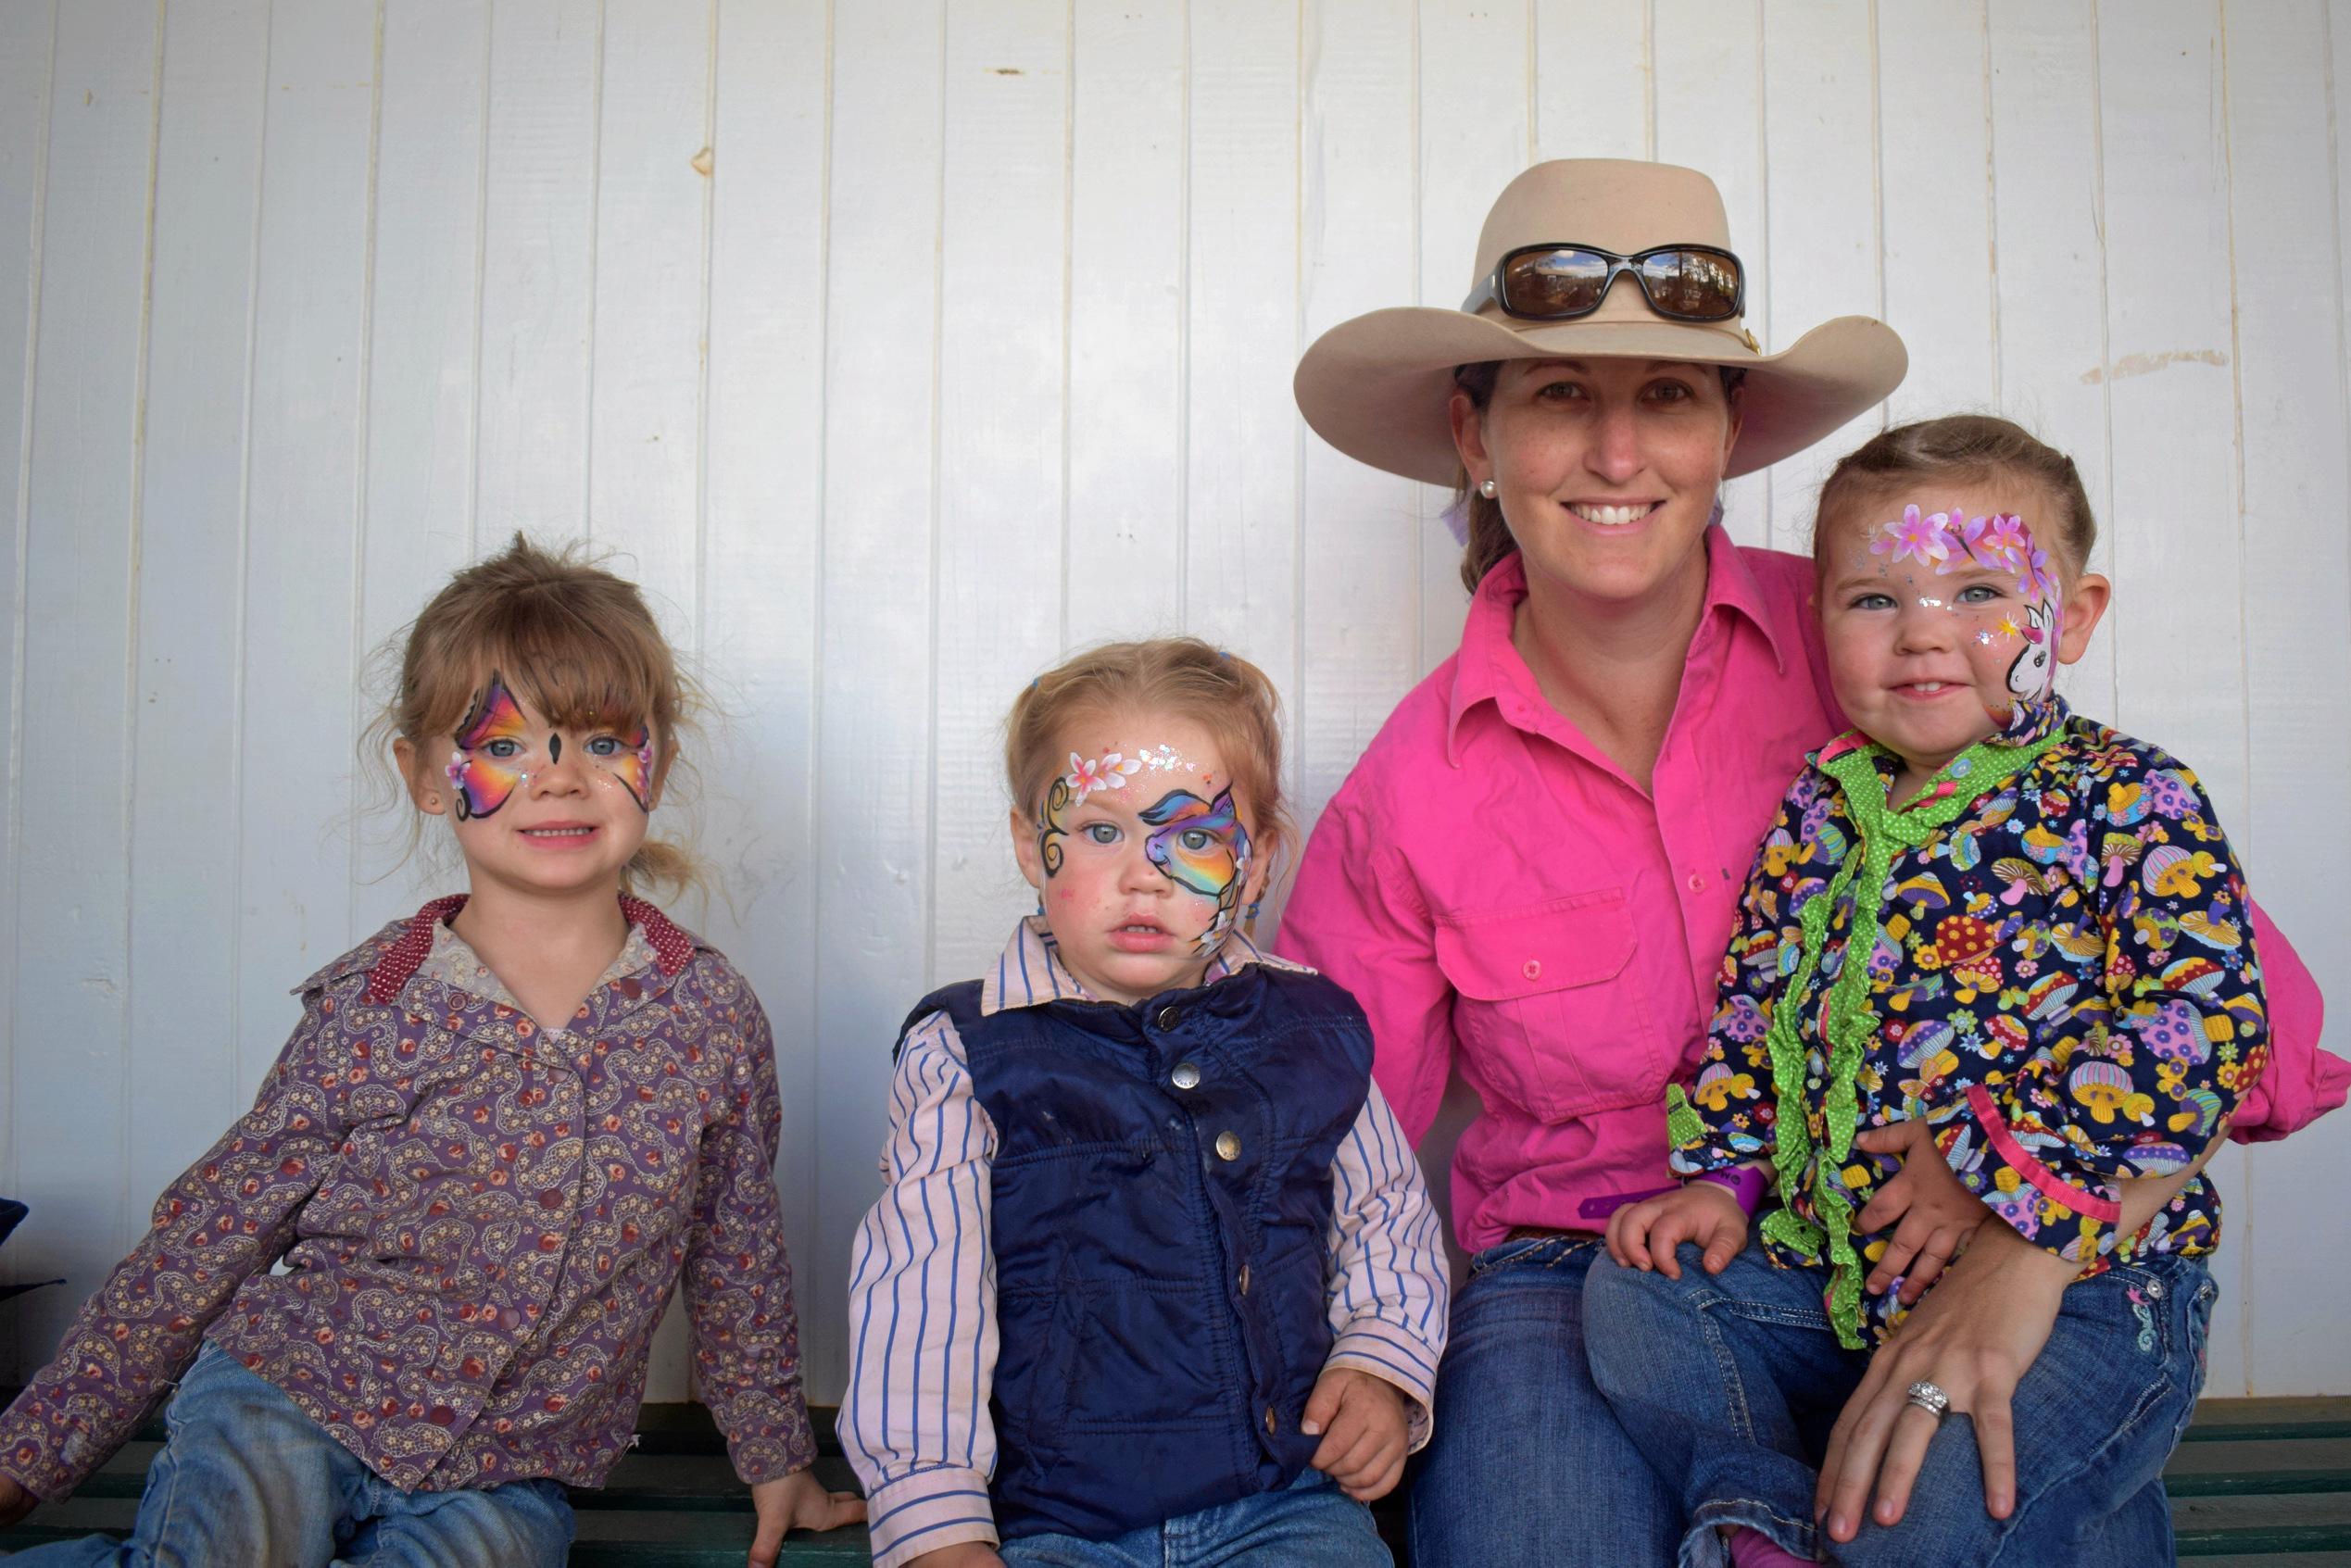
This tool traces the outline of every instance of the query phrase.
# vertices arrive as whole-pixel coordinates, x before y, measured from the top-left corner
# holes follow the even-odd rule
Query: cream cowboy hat
[[[1744,370],[1741,429],[1726,474],[1748,473],[1801,450],[1883,399],[1904,379],[1907,353],[1893,329],[1869,317],[1841,317],[1815,328],[1778,355],[1765,355],[1740,316],[1708,323],[1676,320],[1653,312],[1635,278],[1616,277],[1596,311],[1567,320],[1531,320],[1506,315],[1489,291],[1474,311],[1434,307],[1386,307],[1341,323],[1323,334],[1303,355],[1294,377],[1295,398],[1308,424],[1338,450],[1377,468],[1436,484],[1452,485],[1460,469],[1447,411],[1457,365],[1515,358],[1635,358],[1713,364]],[[1583,245],[1626,256],[1673,244],[1730,250],[1724,207],[1714,182],[1697,170],[1644,161],[1568,158],[1538,164],[1515,178],[1493,205],[1481,232],[1474,278],[1482,284],[1514,249],[1550,245]]]

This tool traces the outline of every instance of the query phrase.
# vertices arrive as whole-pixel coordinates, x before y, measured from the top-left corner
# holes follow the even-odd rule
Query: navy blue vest
[[[992,1232],[1000,1347],[989,1405],[999,1445],[990,1498],[1004,1538],[1051,1531],[1099,1539],[1289,1485],[1306,1466],[1319,1440],[1300,1432],[1303,1406],[1332,1347],[1326,1300],[1333,1157],[1366,1099],[1373,1047],[1364,1015],[1345,991],[1323,977],[1255,965],[1201,989],[1167,992],[1136,1007],[1065,999],[980,1016],[978,982],[946,987],[919,1004],[906,1027],[943,1010],[961,1035],[976,1094],[999,1135],[992,1168]]]

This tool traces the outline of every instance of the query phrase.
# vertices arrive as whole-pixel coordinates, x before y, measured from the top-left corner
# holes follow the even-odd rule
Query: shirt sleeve
[[[152,1400],[187,1369],[208,1325],[227,1308],[244,1280],[273,1263],[292,1243],[295,1215],[332,1169],[346,1126],[347,1061],[335,1015],[347,997],[325,989],[307,996],[303,1018],[267,1076],[250,1110],[157,1198],[147,1234],[83,1305],[55,1354],[0,1418],[0,1471],[47,1501],[68,1496],[122,1444]]]
[[[1426,1136],[1443,1098],[1455,1045],[1452,1015],[1453,991],[1436,957],[1435,924],[1401,861],[1344,795],[1327,809],[1310,840],[1281,922],[1277,948],[1285,955],[1316,969],[1348,990],[1367,1015],[1375,1043],[1375,1075],[1413,1142]]]
[[[944,1013],[934,1013],[909,1031],[891,1087],[890,1131],[880,1166],[886,1189],[861,1224],[854,1245],[849,1303],[852,1361],[839,1424],[843,1448],[866,1493],[874,1568],[895,1568],[918,1555],[963,1541],[998,1542],[987,1485],[996,1460],[996,1441],[987,1406],[998,1352],[995,1279],[990,1241],[990,1164],[997,1144],[995,1129],[975,1098],[959,1037]]]
[[[814,1462],[815,1445],[804,1399],[790,1266],[783,1237],[773,1173],[781,1116],[769,1021],[748,989],[741,1053],[734,1067],[728,1106],[703,1134],[683,1279],[697,1371],[696,1388],[727,1441],[731,1461],[740,1479],[752,1485],[787,1475]]]
[[[2241,875],[2208,800],[2187,770],[2170,764],[2109,784],[2084,806],[2103,847],[2074,876],[2103,930],[2102,988],[2037,1038],[2034,1053],[2001,1082],[1971,1085],[1961,1098],[1930,1114],[1955,1173],[2002,1220],[2043,1248],[2090,1268],[2115,1246],[2120,1181],[2171,1175],[2193,1162],[2232,1120],[2242,1089],[2268,1055],[2268,1027]]]
[[[1333,1266],[1326,1301],[1335,1340],[1325,1367],[1349,1367],[1391,1382],[1410,1399],[1410,1447],[1415,1452],[1431,1435],[1434,1376],[1446,1341],[1449,1275],[1439,1220],[1414,1152],[1376,1084],[1333,1160],[1334,1202],[1329,1247]]]
[[[1770,1157],[1777,1106],[1766,1032],[1784,977],[1783,957],[1802,941],[1797,911],[1804,898],[1821,894],[1839,867],[1824,863],[1826,847],[1800,841],[1804,817],[1817,797],[1817,775],[1808,771],[1785,798],[1753,863],[1740,897],[1731,938],[1717,972],[1717,1000],[1694,1080],[1685,1091],[1678,1084],[1668,1090],[1668,1130],[1674,1145],[1668,1164],[1684,1178]]]

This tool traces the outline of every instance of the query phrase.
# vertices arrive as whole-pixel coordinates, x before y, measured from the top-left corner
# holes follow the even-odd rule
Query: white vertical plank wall
[[[2345,362],[2351,193],[2337,83],[2351,70],[2351,1],[1843,0],[1799,7],[1691,0],[0,0],[0,696],[7,716],[0,857],[0,1190],[33,1204],[0,1278],[69,1276],[0,1312],[0,1382],[19,1376],[141,1225],[149,1198],[247,1099],[295,1014],[285,990],[358,935],[446,883],[447,856],[404,859],[407,824],[356,753],[378,696],[369,661],[454,567],[524,531],[596,543],[646,584],[713,706],[662,829],[697,837],[714,891],[682,911],[742,962],[768,1002],[786,1108],[777,1179],[792,1239],[811,1395],[836,1399],[846,1374],[848,1239],[873,1191],[893,1027],[923,989],[975,970],[1025,904],[1004,837],[998,724],[1022,683],[1069,645],[1192,630],[1257,659],[1283,690],[1301,827],[1411,684],[1451,652],[1465,603],[1438,494],[1339,458],[1297,420],[1288,385],[1299,349],[1336,320],[1389,303],[1455,304],[1492,194],[1535,157],[1660,157],[1713,173],[1756,278],[1749,320],[1773,348],[1829,315],[1880,313],[1906,335],[1914,367],[1890,417],[1993,408],[2072,452],[2098,506],[2117,606],[2068,687],[2081,704],[2179,751],[2205,776],[2265,900],[2340,1004],[2351,996],[2351,841],[2322,815],[2351,771],[2351,379]],[[2351,1351],[2332,1309],[2351,1283],[2327,1195],[2351,1183],[2350,1122],[2221,1159],[2231,1214],[2211,1391],[2351,1393]],[[1830,445],[1729,487],[1729,525],[1741,540],[1802,549]],[[688,1391],[676,1327],[656,1347],[654,1397]]]

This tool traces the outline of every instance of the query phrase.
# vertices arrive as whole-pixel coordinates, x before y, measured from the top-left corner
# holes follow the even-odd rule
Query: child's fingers
[[[1915,1305],[1964,1247],[1965,1233],[1954,1227],[1937,1229],[1920,1248],[1916,1261],[1905,1279],[1900,1298],[1905,1305]]]
[[[1697,1227],[1693,1218],[1684,1207],[1676,1207],[1660,1215],[1648,1238],[1648,1247],[1656,1270],[1668,1279],[1678,1280],[1681,1277],[1677,1250],[1682,1241],[1697,1239]]]
[[[1368,1425],[1325,1473],[1345,1483],[1360,1484],[1375,1474],[1387,1443],[1386,1435]]]
[[[1895,1279],[1902,1277],[1930,1234],[1923,1225],[1905,1223],[1893,1233],[1879,1261],[1867,1279],[1865,1287],[1871,1294],[1880,1293]]]
[[[1727,1217],[1715,1225],[1705,1247],[1701,1264],[1709,1274],[1720,1274],[1743,1246],[1747,1236],[1743,1217],[1737,1219]]]
[[[1853,1146],[1873,1154],[1889,1155],[1905,1155],[1923,1124],[1914,1122],[1900,1122],[1857,1132],[1853,1140]]]
[[[1301,1430],[1308,1435],[1317,1435],[1325,1432],[1342,1407],[1342,1392],[1347,1379],[1326,1373],[1315,1384],[1301,1414]]]
[[[1353,1485],[1341,1483],[1341,1489],[1353,1499],[1367,1504],[1376,1501],[1394,1489],[1401,1480],[1404,1466],[1404,1456],[1400,1452],[1382,1469],[1369,1480]]]
[[[1881,1185],[1864,1207],[1853,1217],[1852,1229],[1859,1234],[1874,1233],[1893,1226],[1910,1213],[1916,1201],[1915,1184],[1900,1173]]]
[[[1630,1266],[1622,1240],[1631,1209],[1636,1206],[1628,1205],[1617,1209],[1611,1214],[1603,1235],[1603,1246],[1612,1261],[1620,1266]]]

